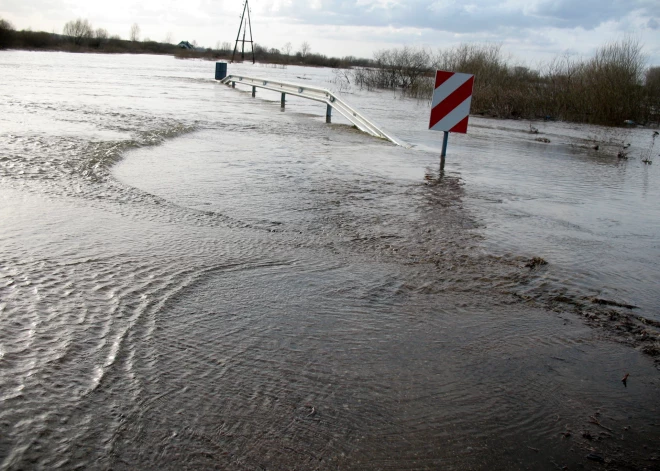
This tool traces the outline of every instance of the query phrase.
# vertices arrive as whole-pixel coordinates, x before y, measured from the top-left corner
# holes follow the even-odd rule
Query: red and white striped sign
[[[463,133],[467,132],[468,121],[474,80],[474,75],[470,74],[448,72],[437,70],[436,74],[429,128],[430,130]]]

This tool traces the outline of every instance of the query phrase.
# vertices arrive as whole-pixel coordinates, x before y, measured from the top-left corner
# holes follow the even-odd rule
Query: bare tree
[[[9,21],[2,18],[0,18],[0,30],[14,30],[14,28],[13,24],[9,22]]]
[[[196,40],[193,40],[191,43],[194,48],[197,48],[198,46],[198,44]]]
[[[284,51],[286,55],[290,55],[292,49],[292,45],[291,42],[287,42],[283,47],[283,51]]]
[[[226,52],[228,52],[232,50],[232,47],[231,42],[227,41],[224,41],[222,44],[222,50]]]
[[[130,29],[129,38],[131,41],[135,42],[139,41],[140,33],[140,28],[138,24],[134,23],[131,27]]]
[[[310,44],[306,41],[301,44],[300,53],[302,58],[304,58],[310,54],[311,52],[311,48]]]
[[[645,85],[650,95],[656,98],[656,99],[660,99],[660,66],[655,66],[648,69],[645,74]]]
[[[0,18],[0,49],[9,47],[12,41],[13,36],[12,32],[14,28],[12,24],[8,21]]]
[[[172,44],[173,38],[173,33],[168,31],[165,37],[164,42],[168,44]]]
[[[648,68],[645,74],[645,81],[646,85],[660,85],[660,66],[655,66]]]
[[[81,45],[85,41],[91,38],[93,33],[92,27],[90,23],[87,19],[78,18],[77,20],[73,20],[66,23],[63,30],[63,34],[70,37],[73,42],[77,45]]]
[[[107,42],[109,35],[107,30],[103,28],[97,28],[94,33],[94,37],[100,41],[102,43]]]
[[[103,28],[99,28],[92,32],[92,38],[90,38],[89,43],[90,47],[100,48],[104,45],[108,43],[108,39],[109,35],[107,30]]]

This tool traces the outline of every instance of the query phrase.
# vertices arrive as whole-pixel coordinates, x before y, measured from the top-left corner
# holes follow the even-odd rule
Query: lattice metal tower
[[[241,16],[241,21],[237,35],[234,50],[232,56],[232,62],[233,64],[237,50],[239,41],[242,44],[241,49],[241,60],[245,60],[245,42],[250,43],[252,52],[253,65],[255,63],[254,44],[251,27],[250,10],[248,3],[248,0],[245,0],[243,12]],[[249,28],[250,39],[246,41],[246,34]],[[243,39],[239,39],[241,35],[241,29],[243,32]]]

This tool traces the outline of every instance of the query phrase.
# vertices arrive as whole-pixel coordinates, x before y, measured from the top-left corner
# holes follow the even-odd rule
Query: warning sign
[[[436,74],[429,128],[431,130],[449,132],[466,133],[467,129],[474,81],[474,75],[470,74],[458,73],[437,70]]]

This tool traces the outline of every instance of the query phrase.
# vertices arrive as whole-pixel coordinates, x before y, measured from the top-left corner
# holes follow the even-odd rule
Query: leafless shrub
[[[608,44],[600,48],[592,59],[587,61],[583,69],[582,86],[584,93],[585,109],[589,110],[591,115],[587,121],[598,123],[622,124],[626,120],[644,120],[640,113],[644,100],[644,91],[642,84],[645,63],[646,59],[642,52],[642,47],[638,40],[629,37],[622,40]]]
[[[310,44],[306,41],[301,44],[301,47],[299,53],[300,54],[303,59],[311,53],[311,48]]]
[[[369,90],[376,88],[400,88],[412,96],[420,95],[420,91],[428,87],[427,80],[430,75],[432,63],[430,53],[424,49],[405,47],[400,49],[382,50],[374,54],[373,66],[353,68],[350,75],[355,85]]]
[[[8,21],[0,17],[0,49],[11,47],[13,42],[14,30],[14,26]]]
[[[649,121],[653,121],[657,123],[660,121],[660,67],[656,66],[648,69],[645,74],[645,88],[647,92],[649,116]]]
[[[654,67],[650,67],[645,73],[645,85],[649,90],[651,94],[660,95],[660,69],[659,65]]]
[[[7,20],[0,18],[0,30],[14,30],[14,27],[12,23]]]
[[[333,79],[330,81],[336,86],[336,91],[341,93],[345,92],[349,92],[351,88],[351,83],[350,76],[347,69],[332,69]]]
[[[106,45],[109,41],[109,34],[107,30],[103,28],[98,28],[93,32],[92,37],[89,41],[89,46],[96,48],[101,48]]]
[[[77,20],[73,20],[66,23],[63,29],[63,34],[69,37],[73,43],[79,46],[92,38],[93,32],[91,23],[86,19],[78,18]]]
[[[625,120],[648,121],[654,110],[658,111],[660,100],[660,68],[649,69],[646,80],[647,84],[643,85],[645,59],[640,42],[630,37],[600,47],[593,58],[586,60],[563,54],[537,70],[513,63],[512,59],[504,55],[500,44],[465,44],[439,51],[433,57],[424,50],[409,48],[383,50],[375,53],[372,67],[354,68],[351,73],[354,84],[362,88],[399,88],[412,97],[430,99],[434,85],[433,70],[437,69],[474,74],[475,80],[472,101],[472,113],[501,117],[528,118],[551,118],[599,124],[622,125]]]
[[[138,24],[134,23],[131,27],[129,33],[129,40],[135,42],[139,41],[140,33],[140,28]]]
[[[94,33],[94,37],[99,40],[103,42],[107,42],[109,35],[107,30],[103,28],[97,28]]]
[[[642,162],[647,163],[652,163],[652,161],[654,154],[654,150],[656,139],[659,135],[658,131],[654,131],[653,133],[651,142],[648,148],[642,155]]]
[[[473,112],[503,116],[514,116],[523,114],[516,106],[520,92],[509,86],[509,82],[512,78],[500,44],[463,44],[456,47],[438,52],[435,59],[435,68],[446,70],[471,74],[475,75],[475,86],[473,91],[472,106]]]

